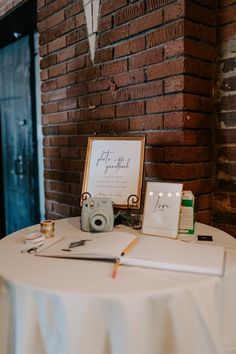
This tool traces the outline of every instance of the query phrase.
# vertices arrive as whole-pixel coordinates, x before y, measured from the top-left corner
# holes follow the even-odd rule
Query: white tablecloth
[[[111,263],[93,261],[37,257],[20,251],[25,248],[23,241],[26,234],[39,228],[36,226],[25,229],[10,235],[0,241],[0,354],[224,354],[236,354],[236,240],[220,230],[198,223],[196,233],[213,235],[215,244],[225,246],[226,252],[225,273],[223,277],[131,267],[121,267],[117,279],[111,279],[112,267]],[[76,236],[81,232],[78,217],[56,221],[56,236]],[[195,240],[197,236],[181,236]]]

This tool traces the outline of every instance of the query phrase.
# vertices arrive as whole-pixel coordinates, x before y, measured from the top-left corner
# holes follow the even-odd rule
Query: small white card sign
[[[173,183],[155,182],[147,182],[145,199],[142,232],[146,234],[176,238],[178,234],[178,229],[180,209],[183,186],[182,184]]]

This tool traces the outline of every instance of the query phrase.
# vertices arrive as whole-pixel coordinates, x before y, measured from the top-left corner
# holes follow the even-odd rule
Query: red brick
[[[75,47],[69,47],[65,48],[56,55],[57,57],[57,63],[61,63],[61,62],[69,60],[75,57]]]
[[[215,27],[211,27],[204,25],[201,23],[197,23],[187,20],[185,20],[184,31],[186,37],[189,37],[194,38],[211,45],[214,46],[216,42],[216,31]]]
[[[115,116],[115,106],[98,106],[100,107],[96,107],[91,113],[91,118],[93,119],[110,118],[114,118]]]
[[[57,87],[57,83],[56,79],[52,80],[51,80],[43,83],[41,87],[42,92],[45,92],[57,89],[58,85]]]
[[[109,104],[119,102],[124,102],[129,100],[129,91],[126,89],[122,88],[114,91],[108,91],[102,94],[102,104]]]
[[[236,16],[236,7],[234,3],[234,6],[226,7],[222,9],[218,9],[217,14],[217,24],[223,25],[231,22],[235,22]]]
[[[43,105],[42,109],[42,113],[45,114],[53,113],[58,112],[58,103],[56,102],[52,103],[48,103]]]
[[[185,45],[184,50],[185,48],[185,54],[188,55],[198,58],[201,58],[209,61],[213,61],[215,57],[214,48],[211,47],[201,42],[186,38],[185,41]]]
[[[127,64],[127,60],[121,60],[111,63],[105,63],[102,68],[102,76],[107,76],[116,74],[121,73],[127,71],[128,67]]]
[[[116,75],[113,78],[114,82],[116,87],[122,87],[124,86],[136,84],[144,82],[144,72],[142,68],[141,69],[135,70],[130,71]]]
[[[72,123],[68,124],[64,124],[59,126],[58,129],[58,134],[61,135],[73,135],[78,134],[78,125],[74,124],[70,124]]]
[[[184,25],[182,20],[178,21],[173,24],[167,25],[154,31],[146,36],[147,40],[147,47],[153,47],[159,44],[165,43],[166,42],[171,41],[183,36],[184,32]]]
[[[46,19],[40,22],[39,21],[38,27],[39,33],[41,33],[48,30],[48,29],[52,28],[60,23],[62,23],[63,22],[65,18],[64,16],[64,12],[62,9],[62,11],[55,13],[51,15]]]
[[[126,6],[128,2],[127,0],[105,0],[107,1],[103,1],[100,6],[100,15],[103,16],[109,13],[113,12],[118,9],[124,7],[122,6]]]
[[[231,23],[226,26],[224,26],[219,28],[219,39],[222,41],[227,41],[231,39],[235,38],[236,28],[236,23]]]
[[[195,205],[197,210],[201,210],[210,209],[212,205],[212,195],[210,194],[205,194],[198,196],[195,201]]]
[[[135,18],[144,14],[145,10],[145,4],[143,0],[142,0],[138,2],[126,7],[122,8],[114,14],[114,22],[115,26],[118,26]]]
[[[166,180],[174,180],[176,179],[181,180],[185,180],[190,179],[199,178],[203,175],[208,175],[211,173],[208,171],[204,171],[205,173],[202,172],[198,164],[178,164],[174,163],[170,164],[163,164],[159,163],[157,164],[146,164],[145,167],[145,175],[150,178],[162,178]]]
[[[67,72],[78,70],[78,69],[86,67],[85,66],[85,61],[86,57],[85,56],[81,56],[77,58],[69,61],[68,63],[67,61]]]
[[[68,18],[73,16],[81,12],[82,10],[83,12],[83,8],[82,1],[77,1],[75,2],[74,2],[65,9],[65,18]]]
[[[106,79],[100,78],[102,79],[98,79],[94,82],[88,82],[88,92],[92,92],[103,91],[109,89],[112,83],[110,79]]]
[[[182,131],[175,131],[161,130],[163,131],[150,132],[147,134],[146,139],[146,145],[170,146],[177,145],[183,145],[184,143],[184,132]]]
[[[155,65],[149,66],[147,69],[147,78],[148,80],[152,80],[160,78],[167,77],[177,74],[183,73],[184,69],[184,58],[180,58],[176,59],[162,62]]]
[[[58,103],[58,110],[60,111],[64,111],[77,108],[77,99],[75,98],[68,98],[68,99],[61,101]]]
[[[136,85],[133,87],[131,87],[128,89],[130,98],[132,99],[136,99],[140,98],[156,96],[161,95],[163,92],[163,86],[162,81],[157,81],[153,82],[145,83],[142,85]]]
[[[83,40],[85,41],[81,41],[77,44],[75,44],[75,56],[78,56],[88,52],[89,50],[89,45],[87,39]]]
[[[70,73],[57,77],[56,81],[57,83],[57,87],[59,88],[75,84],[77,79],[75,73]]]
[[[149,30],[158,26],[162,24],[162,11],[156,11],[145,15],[140,18],[134,20],[130,22],[129,27],[129,35],[133,35]]]
[[[196,213],[195,214],[195,219],[196,221],[201,223],[210,225],[211,223],[211,211],[209,210],[203,210],[205,211],[200,211]]]
[[[213,190],[214,186],[214,182],[213,178],[204,178],[190,181],[185,181],[184,185],[184,189],[187,190],[191,190],[195,196],[196,196],[200,194],[211,193]]]
[[[47,68],[56,64],[57,64],[57,56],[54,54],[48,56],[43,58],[40,62],[40,68],[43,69]]]
[[[58,51],[58,50],[66,47],[66,37],[62,37],[55,39],[55,40],[48,43],[48,53],[52,53],[53,52]]]
[[[54,27],[53,29],[51,29],[41,34],[40,34],[39,38],[39,42],[40,46],[45,45],[43,44],[47,44],[51,41],[56,39],[56,31]]]
[[[41,8],[40,9],[40,10],[38,14],[38,21],[40,22],[50,16],[54,13],[54,8],[53,4],[48,4],[46,7],[44,2],[44,6],[37,4],[39,7],[43,7]]]
[[[212,86],[212,82],[195,77],[189,76],[185,76],[184,89],[184,91],[188,92],[195,93],[206,96],[212,96],[212,91],[213,87]]]
[[[217,131],[217,142],[221,144],[226,144],[226,143],[230,144],[232,143],[236,143],[236,128],[234,129],[221,129]]]
[[[69,46],[78,42],[82,40],[87,38],[87,30],[85,25],[81,27],[80,28],[68,33],[66,36],[66,42],[67,46]]]
[[[176,1],[177,0],[147,0],[146,2],[147,10],[150,11],[164,6],[172,3]]]
[[[78,82],[86,81],[90,80],[94,80],[98,78],[99,78],[100,74],[100,68],[93,66],[94,67],[89,67],[78,70],[76,74],[76,78]]]
[[[69,142],[69,138],[64,136],[55,136],[50,138],[50,146],[68,146]]]
[[[88,93],[88,90],[87,83],[85,82],[81,83],[80,83],[75,86],[70,86],[67,90],[68,97],[73,97],[81,95],[84,95]]]
[[[171,57],[179,55],[183,55],[184,53],[184,42],[183,37],[172,42],[169,42],[165,43],[164,48],[164,59],[167,59]]]
[[[211,148],[209,147],[202,147],[196,146],[192,147],[188,146],[189,147],[168,147],[164,149],[164,161],[167,162],[192,162],[209,161],[211,160],[213,156],[213,152]]]
[[[230,5],[234,5],[235,4],[235,0],[219,0],[218,3],[219,3],[219,7],[222,7]]]
[[[66,112],[62,112],[64,113],[59,113],[47,115],[44,115],[42,119],[43,119],[43,124],[60,124],[68,122],[68,113]]]
[[[162,129],[163,127],[163,119],[162,115],[146,115],[144,116],[136,117],[132,117],[130,120],[130,130],[135,130],[139,131],[144,130],[155,130]]]
[[[105,62],[110,61],[113,59],[113,48],[109,47],[110,48],[105,48],[100,50],[96,49],[95,58],[95,60],[96,64]]]
[[[164,23],[181,18],[182,17],[185,15],[185,1],[181,0],[182,1],[174,2],[173,4],[164,7]]]
[[[70,217],[71,215],[71,207],[67,205],[56,203],[52,203],[52,210],[50,210],[54,213],[61,215],[65,217]]]
[[[212,79],[214,75],[214,65],[211,63],[210,62],[208,63],[195,58],[186,58],[184,62],[184,73],[193,74],[203,78]]]
[[[66,63],[61,63],[63,64],[60,64],[56,66],[52,67],[48,70],[49,76],[49,78],[51,78],[59,76],[65,74],[67,70],[66,65]]]
[[[115,58],[128,55],[141,51],[145,49],[145,38],[143,37],[139,37],[138,39],[130,40],[118,45],[114,48],[114,56]]]
[[[100,106],[101,102],[101,97],[100,93],[96,93],[88,96],[79,96],[78,99],[78,107],[83,108],[95,109],[96,106]]]
[[[135,116],[144,114],[144,102],[130,102],[132,103],[119,104],[116,108],[116,115],[117,117],[130,116]]]
[[[145,148],[145,162],[163,162],[164,158],[163,157],[163,149],[159,147],[151,147],[149,146]]]
[[[46,94],[42,94],[42,103],[52,102],[54,101],[58,101],[67,98],[67,91],[66,89],[62,89],[60,90],[56,90],[50,91],[50,92]]]
[[[103,32],[112,28],[112,23],[113,17],[110,15],[103,17],[100,16],[98,24],[98,32]]]
[[[148,50],[144,52],[140,53],[130,57],[129,62],[129,67],[131,70],[134,69],[148,65],[150,65],[161,61],[163,56],[163,52],[162,48],[153,48],[155,49]]]
[[[226,146],[218,148],[218,151],[220,158],[226,160],[231,161],[235,161],[236,159],[236,147]]]
[[[99,46],[100,48],[106,46],[111,45],[116,42],[118,41],[126,38],[129,37],[129,26],[126,24],[117,28],[109,30],[103,33],[99,36]]]
[[[181,76],[175,76],[167,78],[164,81],[164,93],[171,93],[181,91],[185,90],[184,89],[185,78],[182,74]]]
[[[56,36],[59,37],[60,37],[65,34],[73,30],[77,27],[75,18],[71,18],[67,20],[63,22],[64,23],[58,25],[55,30],[56,32]]]
[[[213,107],[214,105],[212,99],[210,98],[200,96],[191,94],[184,94],[183,104],[183,108],[186,110],[192,110],[209,113],[213,112]]]
[[[175,95],[167,96],[163,96],[153,99],[147,100],[146,105],[147,114],[148,113],[159,113],[163,112],[174,111],[179,109],[183,109],[183,95],[181,94],[177,94]]]
[[[57,147],[45,147],[44,150],[44,157],[47,158],[59,158],[60,156],[60,149]]]
[[[185,11],[186,17],[190,18],[198,22],[200,22],[207,25],[215,25],[216,20],[215,15],[215,10],[213,9],[208,9],[205,7],[199,5],[190,0],[186,1],[185,2]]]
[[[212,115],[198,112],[171,112],[169,113],[164,114],[164,127],[167,129],[188,128],[186,129],[211,129],[212,125]]]

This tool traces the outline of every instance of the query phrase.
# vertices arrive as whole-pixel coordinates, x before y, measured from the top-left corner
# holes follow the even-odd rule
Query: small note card
[[[142,232],[146,234],[176,238],[178,234],[178,230],[180,210],[181,201],[183,186],[182,184],[173,183],[155,182],[147,182],[145,199]]]

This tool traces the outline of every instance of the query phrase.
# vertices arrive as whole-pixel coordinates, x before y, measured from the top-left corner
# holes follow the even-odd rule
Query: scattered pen
[[[120,265],[119,259],[116,259],[116,260],[113,266],[112,275],[112,279],[115,279],[116,278],[118,273],[118,269]]]

